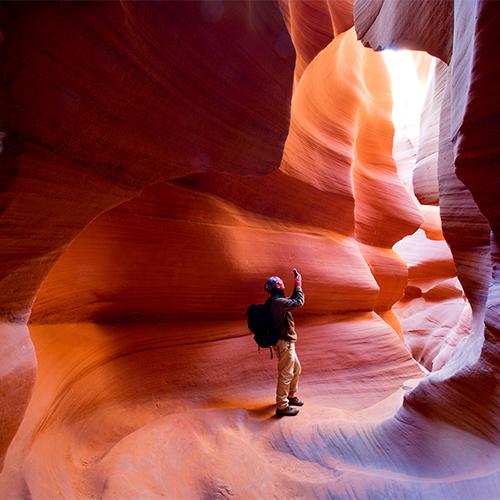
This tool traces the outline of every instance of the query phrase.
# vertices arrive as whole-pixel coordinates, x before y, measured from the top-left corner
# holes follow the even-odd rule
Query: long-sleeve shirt
[[[304,304],[304,293],[300,287],[295,287],[293,293],[290,297],[280,296],[271,297],[272,301],[271,306],[271,312],[274,322],[280,333],[280,339],[286,340],[290,342],[297,342],[297,334],[295,330],[295,325],[293,317],[290,311],[293,309],[302,307]]]

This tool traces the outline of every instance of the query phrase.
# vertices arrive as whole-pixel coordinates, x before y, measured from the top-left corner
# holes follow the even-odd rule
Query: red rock
[[[291,436],[307,435],[310,423],[324,421],[334,415],[349,418],[392,394],[410,377],[421,377],[421,372],[397,337],[386,324],[373,313],[352,313],[347,315],[300,323],[302,360],[304,367],[303,390],[307,395],[306,405],[301,411],[302,424],[289,428],[289,422],[272,418],[274,413],[275,361],[270,359],[267,351],[259,353],[243,321],[185,321],[165,323],[100,325],[89,323],[30,326],[39,359],[38,382],[21,428],[10,449],[0,487],[5,496],[18,496],[24,485],[35,497],[47,497],[57,490],[66,496],[153,495],[157,492],[188,497],[202,492],[215,494],[219,483],[240,497],[260,491],[280,493],[283,489],[299,494],[314,492],[339,491],[332,476],[316,464],[308,464],[281,448]],[[288,468],[291,463],[311,475],[312,481],[298,477],[293,481]],[[383,356],[384,370],[379,369],[382,360],[374,358],[372,352],[358,348],[366,343]],[[263,474],[262,480],[253,482],[243,471]],[[30,450],[21,471],[19,466],[26,448]]]
[[[439,29],[419,37],[419,47],[450,62],[449,80],[443,94],[439,126],[439,145],[438,168],[439,200],[444,235],[451,248],[459,279],[472,309],[471,334],[456,349],[442,370],[426,379],[406,397],[404,406],[398,415],[398,421],[413,425],[424,415],[426,433],[433,433],[433,426],[454,426],[462,436],[473,434],[483,440],[485,450],[488,442],[497,446],[499,441],[498,400],[498,379],[499,357],[496,342],[498,335],[498,298],[496,278],[498,204],[493,155],[498,141],[496,113],[498,103],[493,90],[497,69],[493,55],[496,48],[496,25],[500,17],[500,10],[496,2],[456,2],[453,11],[453,52],[450,59],[436,51],[436,39],[449,40],[449,29],[446,23]],[[428,14],[442,20],[444,3],[432,4],[426,15],[416,18],[400,10],[390,11],[393,2],[384,2],[375,22],[373,3],[361,1],[356,4],[360,16],[355,15],[355,23],[361,22],[358,32],[366,44],[378,49],[388,45],[388,39],[396,46],[407,46],[407,34],[402,35],[402,28],[413,22],[420,31]],[[495,474],[490,467],[494,460],[490,455],[479,464],[482,479],[477,481],[475,496],[492,496]],[[462,460],[462,468],[472,470],[478,466],[472,460]],[[451,442],[450,449],[462,449],[458,443]],[[414,4],[417,10],[426,10],[425,4]]]
[[[213,170],[260,175],[277,169],[288,127],[293,51],[277,4],[258,2],[249,13],[241,2],[220,3],[220,12],[206,3],[163,3],[146,6],[106,2],[90,4],[8,4],[5,8],[5,77],[10,117],[2,157],[2,180],[10,188],[5,196],[2,232],[7,242],[0,270],[8,299],[0,308],[1,317],[26,320],[34,294],[47,271],[71,240],[93,217],[136,195],[146,185],[200,171]],[[31,92],[35,80],[37,92]]]
[[[0,323],[0,337],[2,349],[0,356],[0,378],[1,382],[0,393],[0,442],[3,446],[3,453],[14,436],[23,417],[27,406],[32,394],[33,384],[36,373],[36,363],[35,354],[27,326],[23,324]],[[3,456],[1,456],[0,467],[3,467]]]
[[[3,57],[2,92],[6,117],[2,123],[3,152],[0,158],[2,257],[0,261],[1,293],[0,316],[7,322],[25,322],[41,282],[72,239],[97,215],[139,194],[141,187],[161,180],[212,169],[244,173],[268,173],[277,168],[288,126],[294,53],[277,4],[257,3],[249,12],[242,3],[228,2],[223,4],[187,3],[138,4],[105,2],[90,4],[10,3],[2,6]],[[13,429],[19,424],[20,409],[27,404],[27,381],[22,380],[23,391],[15,391],[11,382],[5,386],[2,402],[13,400],[12,420],[1,426],[9,431],[0,436],[0,457],[4,452]],[[25,361],[23,373],[34,375],[34,359],[19,349],[10,355]],[[28,340],[24,332],[22,344]]]
[[[309,314],[327,314],[338,311],[371,310],[379,289],[353,239],[312,225],[299,225],[294,221],[245,211],[223,199],[166,184],[159,184],[144,191],[142,196],[110,211],[98,218],[77,237],[46,278],[33,309],[31,322],[71,322],[119,318],[140,319],[151,317],[190,317],[241,318],[250,301],[264,300],[263,277],[277,273],[284,276],[287,287],[291,287],[290,261],[311,281],[306,286]],[[315,203],[308,188],[301,196],[298,192],[294,200],[307,214],[310,200]],[[331,256],[335,256],[335,265],[328,265]],[[236,180],[232,183],[237,188],[244,189]]]
[[[367,497],[492,498],[498,493],[498,317],[498,203],[496,199],[496,29],[500,10],[495,3],[377,1],[354,2],[355,34],[350,1],[335,2],[279,2],[297,52],[294,76],[291,47],[277,4],[262,2],[47,4],[8,4],[1,9],[5,22],[5,79],[10,114],[2,160],[2,260],[0,264],[4,350],[0,367],[1,450],[8,449],[0,479],[0,492],[6,497],[219,497]],[[281,273],[290,289],[290,269],[296,265],[303,272],[307,306],[296,314],[303,371],[301,395],[307,402],[296,419],[272,419],[276,362],[257,350],[241,317],[248,303],[263,300],[263,277]],[[395,148],[388,74],[381,56],[356,41],[356,32],[367,47],[409,47],[424,50],[450,64],[449,72],[440,63],[424,109],[420,137],[399,137]],[[429,57],[415,57],[419,79],[429,71]],[[25,323],[30,313],[32,346]]]

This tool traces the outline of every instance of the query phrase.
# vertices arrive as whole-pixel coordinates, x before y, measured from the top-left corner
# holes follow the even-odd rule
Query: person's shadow
[[[275,404],[273,403],[261,406],[257,406],[253,404],[248,405],[242,402],[239,403],[234,401],[230,401],[218,399],[215,399],[210,401],[209,407],[224,408],[238,408],[242,409],[246,411],[252,416],[259,419],[271,419],[275,417]]]
[[[266,417],[270,419],[276,418],[280,418],[275,415],[275,404],[269,404],[264,406],[248,410],[250,414],[251,414],[256,417],[261,418],[266,418]]]

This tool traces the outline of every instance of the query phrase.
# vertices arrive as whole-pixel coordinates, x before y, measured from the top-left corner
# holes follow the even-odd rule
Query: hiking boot
[[[289,405],[296,406],[303,406],[304,404],[304,402],[297,397],[291,397],[293,398],[288,398]]]
[[[276,408],[276,416],[280,417],[285,416],[294,416],[298,414],[299,410],[295,408],[288,406],[287,408],[283,409]]]

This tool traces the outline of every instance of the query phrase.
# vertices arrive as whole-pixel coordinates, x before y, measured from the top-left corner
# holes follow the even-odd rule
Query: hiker
[[[295,268],[293,272],[295,276],[294,291],[290,297],[286,297],[284,292],[285,286],[282,280],[277,276],[270,277],[266,282],[264,287],[269,296],[266,303],[270,303],[271,315],[279,334],[278,342],[273,347],[278,359],[278,377],[276,395],[276,416],[292,416],[297,415],[299,411],[297,407],[303,406],[303,402],[296,396],[299,376],[301,372],[301,366],[296,352],[295,345],[297,338],[294,321],[290,310],[304,306],[304,294],[302,290],[302,277]]]

